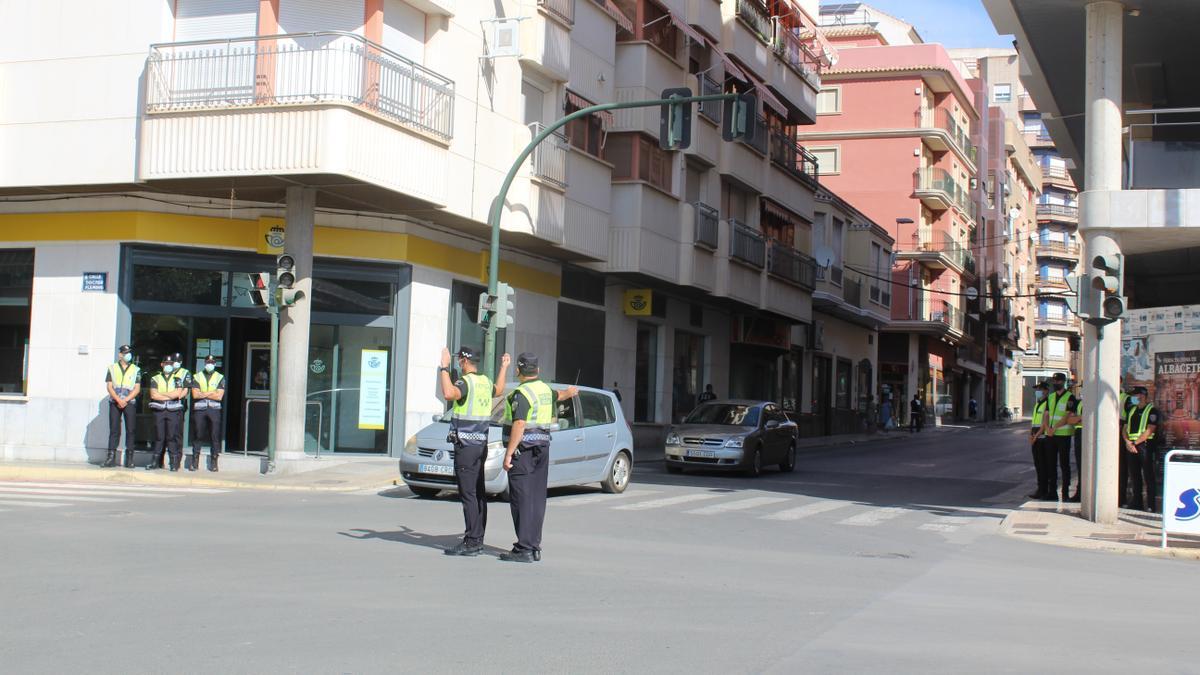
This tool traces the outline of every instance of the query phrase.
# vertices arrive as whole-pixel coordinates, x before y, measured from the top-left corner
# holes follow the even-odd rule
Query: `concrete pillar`
[[[276,416],[276,461],[303,458],[305,439],[305,406],[307,390],[313,259],[313,240],[315,209],[315,189],[298,186],[289,186],[286,193],[286,227],[285,252],[293,256],[296,266],[296,288],[302,291],[305,297],[292,307],[282,310],[280,319],[278,390],[278,400]]]
[[[1115,232],[1091,228],[1087,192],[1121,190],[1122,150],[1122,80],[1124,7],[1120,2],[1106,1],[1089,3],[1086,8],[1085,127],[1084,187],[1086,195],[1081,195],[1080,231],[1084,241],[1083,267],[1086,273],[1094,256],[1121,252]],[[1085,324],[1083,344],[1083,458],[1081,472],[1083,516],[1094,522],[1108,524],[1116,522],[1118,511],[1117,496],[1120,354],[1121,322],[1101,328]]]

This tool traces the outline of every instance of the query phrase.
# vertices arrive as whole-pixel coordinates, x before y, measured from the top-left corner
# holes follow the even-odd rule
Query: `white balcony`
[[[748,69],[761,81],[769,81],[774,75],[773,27],[771,17],[759,0],[732,0],[722,3],[724,23],[721,46],[726,52],[735,56],[742,66]]]
[[[519,31],[520,55],[521,64],[555,81],[566,82],[570,77],[571,29],[574,19],[574,0],[548,0],[538,3],[538,11],[530,13],[526,20],[521,22]]]
[[[674,284],[680,284],[679,250],[680,246],[680,217],[679,201],[644,183],[619,183],[613,186],[613,208],[609,242],[609,256],[603,271],[621,273],[639,273]]]
[[[699,28],[711,36],[719,38],[722,31],[721,0],[687,0],[687,6],[686,19],[690,24]]]
[[[680,245],[679,249],[680,269],[679,285],[703,289],[710,292],[716,287],[716,252],[720,243],[719,214],[715,209],[703,203],[691,204],[681,203],[679,208],[680,216]]]

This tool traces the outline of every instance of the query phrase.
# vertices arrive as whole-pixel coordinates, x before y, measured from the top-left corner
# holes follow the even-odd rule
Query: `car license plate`
[[[686,450],[686,456],[690,457],[703,458],[715,458],[716,454],[715,451],[701,450]]]
[[[454,467],[452,466],[429,464],[420,464],[417,470],[421,473],[439,475],[454,475]]]

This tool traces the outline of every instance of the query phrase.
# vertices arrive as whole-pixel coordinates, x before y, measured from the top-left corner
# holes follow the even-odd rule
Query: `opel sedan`
[[[697,407],[679,424],[668,428],[665,445],[665,460],[668,471],[677,473],[686,468],[741,471],[750,476],[759,476],[764,466],[777,465],[781,471],[792,472],[796,463],[797,426],[780,411],[779,405],[771,402],[746,400],[708,401]]]

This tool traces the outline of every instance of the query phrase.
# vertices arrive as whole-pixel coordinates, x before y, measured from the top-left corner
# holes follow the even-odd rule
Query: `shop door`
[[[830,357],[814,355],[812,359],[813,367],[813,390],[812,413],[814,417],[815,427],[820,435],[830,435],[832,419],[831,411],[832,383],[831,371],[832,367]]]

